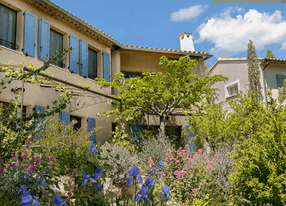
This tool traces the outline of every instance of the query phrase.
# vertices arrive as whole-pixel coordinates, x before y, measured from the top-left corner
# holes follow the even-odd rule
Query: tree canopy
[[[191,60],[189,56],[182,57],[178,60],[169,60],[164,56],[160,58],[160,63],[166,72],[164,74],[160,72],[144,72],[142,78],[138,77],[127,79],[125,79],[123,73],[117,73],[114,80],[111,82],[107,82],[103,79],[97,79],[97,85],[101,85],[101,88],[106,87],[115,87],[120,93],[113,96],[122,100],[122,112],[120,112],[120,104],[116,102],[117,107],[107,112],[98,114],[101,115],[115,115],[117,121],[122,118],[124,120],[131,123],[141,119],[145,114],[154,115],[160,117],[160,133],[165,135],[165,123],[170,114],[177,108],[181,109],[183,111],[188,111],[202,101],[210,96],[212,90],[209,86],[218,81],[223,81],[226,79],[221,75],[215,75],[211,77],[207,74],[203,77],[200,77],[196,74],[191,74],[190,71],[195,69],[197,65],[197,60]]]

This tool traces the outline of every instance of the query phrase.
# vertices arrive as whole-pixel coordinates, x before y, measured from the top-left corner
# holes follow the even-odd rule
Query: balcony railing
[[[0,45],[1,45],[14,50],[18,50],[19,48],[20,47],[16,44],[8,41],[1,38],[0,39]]]

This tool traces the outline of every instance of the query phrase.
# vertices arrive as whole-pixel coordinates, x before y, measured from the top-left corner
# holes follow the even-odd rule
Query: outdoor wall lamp
[[[22,88],[20,87],[15,86],[17,87],[11,89],[11,93],[12,92],[17,95],[22,91]],[[23,92],[25,92],[25,88],[24,87]]]

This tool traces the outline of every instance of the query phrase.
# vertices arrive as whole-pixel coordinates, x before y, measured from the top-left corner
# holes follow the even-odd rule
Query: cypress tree
[[[252,41],[250,40],[249,40],[247,52],[247,57],[248,63],[247,61],[248,68],[248,72],[249,92],[252,91],[255,93],[254,100],[257,101],[262,101],[263,98],[262,93],[262,89],[260,81],[260,72],[258,63],[258,59],[257,57],[255,48]]]
[[[267,50],[267,54],[266,54],[265,58],[271,58],[276,59],[276,58],[273,53],[269,50]]]

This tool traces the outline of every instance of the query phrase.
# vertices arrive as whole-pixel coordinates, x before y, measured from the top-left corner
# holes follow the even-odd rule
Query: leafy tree
[[[267,54],[266,54],[265,58],[271,58],[276,59],[276,58],[273,53],[269,50],[267,50]]]
[[[51,108],[47,105],[45,114],[35,113],[25,116],[27,117],[17,118],[17,109],[19,105],[18,97],[15,98],[12,103],[4,107],[0,104],[0,161],[1,159],[0,165],[4,161],[10,158],[12,153],[16,151],[22,144],[27,143],[32,143],[31,138],[33,133],[35,133],[34,124],[37,120],[54,114],[59,112],[64,109],[72,96],[72,92],[67,90],[63,91],[58,100],[53,102],[53,107]],[[41,72],[53,76],[46,71],[53,63],[64,59],[64,55],[72,49],[69,49],[50,58],[49,60],[45,61],[43,66],[39,68],[34,67],[30,62],[27,67],[33,71],[22,74],[22,68],[18,68],[13,66],[8,66],[13,64],[10,62],[5,66],[1,67],[0,70],[3,76],[0,85],[0,94],[2,90],[7,88],[7,85],[19,80],[31,83],[36,85],[39,83],[45,83],[47,80],[37,74]],[[60,84],[56,82],[51,82],[56,85],[58,89],[64,89],[64,85]],[[39,129],[40,123],[36,130],[37,131]],[[23,62],[19,65],[23,66]]]
[[[100,115],[115,115],[117,121],[121,119],[125,120],[128,122],[135,122],[147,114],[154,115],[160,117],[160,134],[165,135],[165,124],[170,115],[176,108],[180,108],[182,111],[186,111],[198,106],[197,105],[205,99],[208,99],[212,89],[208,86],[216,82],[226,80],[220,75],[215,75],[211,77],[207,75],[201,78],[196,74],[190,74],[190,70],[194,70],[197,65],[196,60],[191,60],[189,56],[182,57],[178,60],[169,60],[164,56],[160,58],[160,64],[165,69],[165,73],[144,72],[142,78],[138,77],[128,79],[124,79],[124,75],[121,73],[117,73],[115,79],[111,82],[107,82],[103,79],[97,79],[97,85],[101,85],[101,87],[114,87],[121,93],[113,96],[122,100],[122,112],[120,112],[120,104],[116,102],[117,107],[105,113],[100,113]]]
[[[249,91],[254,91],[255,94],[254,99],[256,101],[262,101],[263,96],[262,95],[262,89],[260,81],[260,72],[258,64],[258,59],[257,57],[255,48],[252,41],[250,39],[249,42],[247,52],[247,57],[248,63],[247,61],[248,67],[248,75],[249,87]]]

